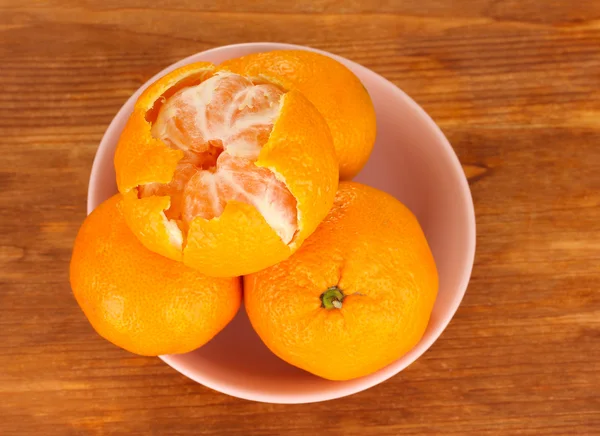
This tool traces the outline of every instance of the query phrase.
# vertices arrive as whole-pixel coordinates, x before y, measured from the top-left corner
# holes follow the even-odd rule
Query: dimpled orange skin
[[[244,300],[247,313],[255,330],[271,351],[289,363],[326,379],[346,380],[371,374],[398,359],[416,345],[426,329],[438,290],[438,275],[432,254],[417,220],[405,206],[388,194],[370,187],[352,182],[342,182],[329,215],[296,253],[287,260],[267,269],[244,277]],[[337,287],[344,295],[339,309],[322,307],[321,295],[331,287]]]
[[[284,95],[280,114],[275,123],[268,141],[261,149],[256,165],[273,170],[284,182],[297,201],[298,215],[298,231],[290,244],[286,245],[254,207],[235,201],[229,202],[221,216],[208,220],[197,217],[190,224],[186,239],[173,236],[168,230],[163,212],[171,204],[168,196],[153,196],[139,199],[135,189],[138,185],[154,182],[167,183],[172,179],[177,163],[183,156],[183,152],[170,148],[150,135],[151,123],[146,120],[146,114],[163,94],[180,81],[185,81],[190,76],[211,75],[213,70],[211,64],[197,63],[178,69],[151,85],[140,97],[118,143],[115,159],[115,166],[119,191],[124,194],[123,209],[127,223],[137,237],[148,249],[174,260],[179,260],[209,276],[222,277],[240,276],[263,269],[289,257],[316,228],[332,206],[339,179],[338,165],[330,131],[323,117],[310,101],[298,91],[289,91]]]
[[[143,355],[153,355],[185,353],[202,346],[227,325],[237,312],[241,304],[242,292],[239,278],[210,278],[195,270],[151,252],[141,245],[126,225],[118,204],[121,200],[121,195],[117,194],[104,202],[87,217],[76,238],[70,266],[70,281],[75,298],[96,331],[107,340],[131,352]]]
[[[353,178],[366,163],[372,150],[376,135],[376,119],[373,105],[368,93],[358,78],[346,67],[332,58],[317,53],[300,50],[281,50],[262,53],[257,53],[224,62],[218,68],[249,76],[264,77],[288,89],[297,89],[309,99],[321,113],[327,122],[331,131],[339,163],[340,178],[345,181]]]

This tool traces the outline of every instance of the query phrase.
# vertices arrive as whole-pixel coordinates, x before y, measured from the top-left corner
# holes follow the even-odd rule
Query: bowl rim
[[[393,363],[366,377],[364,382],[360,383],[355,382],[348,386],[343,386],[317,393],[308,393],[296,394],[292,393],[278,394],[264,393],[219,382],[194,371],[188,366],[178,361],[177,356],[163,355],[158,357],[175,370],[194,381],[219,392],[242,399],[259,402],[285,404],[300,404],[332,400],[360,392],[385,381],[406,368],[426,352],[441,335],[454,316],[463,298],[470,280],[474,262],[476,245],[476,223],[474,205],[468,182],[456,153],[441,129],[425,111],[408,94],[379,74],[355,62],[341,56],[307,46],[272,42],[252,42],[221,46],[193,54],[168,66],[146,81],[120,108],[102,137],[94,158],[88,186],[87,209],[88,214],[102,201],[94,188],[101,177],[102,165],[111,149],[109,145],[111,139],[120,135],[118,120],[128,115],[135,101],[147,86],[172,70],[196,61],[196,56],[216,53],[239,48],[252,48],[255,52],[275,50],[307,50],[328,56],[371,76],[388,88],[390,93],[403,100],[423,120],[439,141],[453,169],[459,176],[460,190],[464,198],[463,204],[468,222],[467,249],[465,256],[466,267],[463,269],[457,293],[440,318],[438,326],[426,340],[422,340],[411,350]]]

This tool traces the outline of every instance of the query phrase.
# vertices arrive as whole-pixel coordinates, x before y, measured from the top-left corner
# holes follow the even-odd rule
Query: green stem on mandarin
[[[321,294],[320,298],[322,303],[322,307],[323,307],[329,310],[334,309],[342,309],[342,302],[344,298],[344,295],[340,289],[335,286],[329,288]]]

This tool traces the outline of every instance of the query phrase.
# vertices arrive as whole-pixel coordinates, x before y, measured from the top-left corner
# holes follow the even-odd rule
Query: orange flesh
[[[171,182],[167,184],[153,183],[139,187],[140,198],[155,195],[171,197],[171,206],[165,213],[167,218],[175,220],[186,230],[195,217],[212,219],[220,216],[229,200],[247,203],[255,207],[286,244],[290,242],[297,230],[297,207],[296,200],[284,183],[271,170],[255,165],[262,147],[267,141],[280,111],[283,91],[271,84],[255,84],[247,78],[231,73],[224,72],[217,74],[198,85],[180,89],[162,104],[152,128],[152,135],[171,147],[182,150],[185,154],[179,162]]]

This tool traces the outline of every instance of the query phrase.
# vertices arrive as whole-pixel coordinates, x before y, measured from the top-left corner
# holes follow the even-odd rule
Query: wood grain
[[[600,435],[600,68],[600,1],[491,0],[374,2],[322,0],[283,6],[287,2],[163,2],[155,8],[142,1],[0,1],[0,229],[0,308],[0,435],[214,434],[465,435]],[[348,57],[380,73],[405,90],[431,114],[450,139],[469,176],[477,214],[478,250],[471,284],[458,313],[440,339],[422,358],[392,379],[361,394],[327,403],[292,406],[258,404],[227,397],[191,382],[156,359],[132,356],[97,337],[71,297],[68,281],[68,263],[75,234],[84,217],[87,182],[94,153],[105,128],[126,98],[151,75],[180,58],[219,45],[260,40],[306,44]]]

